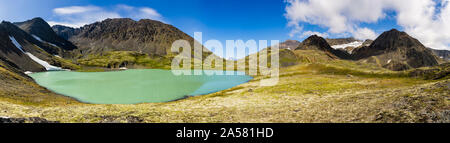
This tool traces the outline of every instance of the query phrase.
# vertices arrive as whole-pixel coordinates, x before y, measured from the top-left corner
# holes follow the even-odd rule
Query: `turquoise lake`
[[[149,103],[155,103],[172,101],[184,98],[188,96],[195,96],[213,93],[234,87],[247,82],[253,78],[251,76],[243,75],[238,75],[243,73],[232,71],[225,71],[225,74],[234,74],[232,75],[215,75],[209,76],[205,74],[199,75],[184,75],[176,76],[169,70],[146,69],[140,70],[131,70],[111,72],[84,72],[58,71],[35,73],[30,75],[38,84],[60,94],[74,98],[82,102],[96,104],[126,104]],[[201,71],[204,73],[207,71]]]

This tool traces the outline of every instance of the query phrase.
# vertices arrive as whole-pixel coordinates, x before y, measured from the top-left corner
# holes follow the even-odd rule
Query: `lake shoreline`
[[[163,103],[181,100],[188,98],[187,96],[192,97],[206,95],[222,91],[223,90],[229,89],[235,86],[246,83],[254,79],[253,77],[246,75],[239,75],[237,71],[223,71],[226,72],[236,72],[231,75],[225,74],[227,75],[206,75],[204,72],[202,76],[192,75],[185,77],[178,77],[174,75],[171,70],[159,69],[131,69],[127,70],[118,70],[103,72],[89,72],[67,71],[53,71],[30,74],[34,81],[43,87],[57,94],[71,98],[81,103],[88,104],[131,104],[154,103]],[[105,90],[107,87],[102,84],[96,84],[97,89],[93,89],[95,93],[84,92],[85,94],[80,90],[75,88],[87,87],[82,84],[66,85],[72,91],[76,91],[74,95],[61,89],[61,83],[57,83],[56,87],[51,87],[51,83],[62,81],[66,82],[74,79],[78,75],[82,75],[82,81],[78,80],[73,81],[78,83],[85,82],[93,84],[91,79],[100,78],[99,80],[111,79],[112,80],[105,84],[122,84],[119,82],[130,82],[130,79],[135,76],[141,78],[145,76],[153,76],[152,78],[137,79],[137,82],[132,82],[129,84],[137,83],[138,86],[146,81],[152,82],[152,80],[161,81],[167,86],[167,82],[173,82],[173,84],[187,82],[190,80],[208,82],[198,85],[197,81],[198,88],[190,94],[169,94],[171,96],[179,95],[179,97],[165,101],[157,98],[157,101],[130,102],[129,98],[127,102],[123,102],[116,99],[110,103],[107,103],[97,100],[92,101],[94,96],[114,95],[107,98],[115,98],[135,96],[140,96],[137,98],[141,98],[145,96],[154,95],[162,96],[165,94],[157,94],[150,92],[146,92],[149,94],[136,94],[130,93],[116,94]],[[103,74],[112,75],[117,74],[119,75],[128,73],[135,74],[127,78],[128,77],[120,77],[115,81],[109,77],[96,76]],[[163,72],[163,75],[171,75],[172,78],[164,78],[151,75],[152,74],[141,74],[150,71],[154,71],[158,73]],[[211,86],[204,86],[209,84],[209,80],[213,80],[210,82],[219,82],[223,87],[207,89]],[[49,78],[50,75],[59,75],[63,73],[69,74],[62,76],[63,78],[56,81],[49,81],[53,78]],[[163,85],[155,84],[156,87],[151,87],[158,91],[158,93],[163,93],[168,91],[164,91]],[[187,90],[183,88],[189,87],[189,83],[181,84],[181,90]],[[238,80],[238,82],[234,82],[228,78]],[[178,88],[170,88],[169,93],[173,90]],[[213,70],[202,70],[202,72],[211,71]],[[39,79],[39,76],[46,77],[43,79]],[[124,86],[120,86],[122,91]],[[240,79],[245,77],[245,80]],[[189,72],[195,72],[193,70]],[[147,86],[142,88],[148,88]],[[137,92],[140,92],[139,88]],[[151,100],[149,98],[145,100]],[[105,87],[103,88],[98,88],[99,87]]]

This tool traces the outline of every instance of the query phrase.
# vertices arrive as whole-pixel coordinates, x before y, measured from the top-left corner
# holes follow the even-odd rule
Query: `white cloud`
[[[67,7],[57,8],[53,9],[53,12],[56,14],[62,15],[71,14],[83,13],[91,11],[98,11],[102,9],[100,7],[92,6],[69,6],[71,7]]]
[[[164,21],[162,15],[155,10],[155,9],[147,7],[140,7],[140,8],[128,6],[126,5],[119,5],[116,7],[120,10],[118,11],[123,13],[128,16],[127,17],[135,19],[151,19],[160,21]]]
[[[304,37],[308,37],[314,35],[315,35],[326,38],[329,36],[327,33],[323,33],[312,31],[307,31],[303,32],[303,34],[299,37],[303,38]]]
[[[356,29],[356,30],[352,32],[354,38],[359,39],[365,40],[368,39],[375,39],[377,36],[377,34],[372,30],[368,28],[360,28]]]
[[[129,11],[134,9],[134,7],[123,4],[120,4],[115,6],[120,10],[125,10]]]
[[[403,28],[407,33],[414,37],[419,39],[424,45],[432,48],[443,49],[449,49],[450,41],[450,11],[449,0],[287,0],[287,4],[285,16],[288,20],[288,26],[292,26],[296,34],[302,33],[295,27],[301,27],[303,23],[307,23],[324,27],[328,29],[328,33],[335,34],[349,33],[356,38],[363,39],[376,37],[377,34],[372,30],[368,28],[364,28],[360,27],[361,23],[375,23],[387,16],[386,11],[393,11],[396,13],[395,17],[397,24]],[[383,30],[388,30],[392,27],[390,27]]]
[[[141,8],[140,11],[142,15],[140,16],[145,17],[146,17],[158,19],[161,18],[161,15],[155,10],[151,8]]]
[[[289,34],[290,37],[293,37],[297,34],[301,33],[303,29],[303,27],[302,27],[297,24],[292,26],[294,27]]]
[[[124,17],[138,20],[141,19],[151,19],[156,20],[163,21],[163,16],[154,9],[146,7],[139,7],[139,8],[121,4],[116,6],[112,9],[108,9],[100,7],[94,6],[74,6],[57,8],[53,9],[53,12],[56,20],[52,21],[48,21],[50,25],[63,25],[71,27],[81,27],[87,24],[93,23],[95,22],[104,20],[108,18],[120,18]]]

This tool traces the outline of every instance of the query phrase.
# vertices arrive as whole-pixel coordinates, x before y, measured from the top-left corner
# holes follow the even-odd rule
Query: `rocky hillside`
[[[344,59],[349,59],[351,56],[344,51],[334,49],[329,45],[325,39],[316,35],[313,35],[306,39],[302,43],[294,40],[288,40],[280,44],[280,48],[278,53],[270,53],[279,55],[279,64],[281,68],[284,68],[301,64],[310,63],[322,63],[324,64],[331,63],[337,60]],[[257,55],[258,59],[264,58],[268,61],[271,61],[271,56],[263,57],[261,55],[261,51],[252,55]],[[239,61],[246,60],[243,62],[249,63],[249,56],[245,57]],[[289,49],[286,47],[297,45],[296,48]],[[257,63],[257,61],[252,61],[253,63]]]
[[[282,49],[287,49],[294,50],[302,43],[296,40],[286,40],[286,41],[279,44],[279,48]]]
[[[30,105],[40,105],[48,103],[51,101],[51,103],[64,104],[75,102],[75,100],[54,93],[36,84],[31,77],[27,76],[24,72],[29,71],[37,72],[46,70],[46,68],[34,61],[30,56],[26,54],[32,51],[37,55],[37,53],[32,48],[34,44],[31,44],[26,37],[21,37],[20,33],[22,33],[19,28],[15,29],[11,23],[3,22],[5,23],[0,24],[0,98],[4,101],[11,101],[14,103],[18,103]],[[0,119],[0,122],[9,122],[12,118]],[[20,48],[15,45],[23,45]],[[43,49],[41,53],[47,53]],[[11,28],[7,30],[5,27]],[[2,110],[6,112],[10,110]]]
[[[437,57],[428,49],[416,39],[411,37],[407,33],[392,29],[392,30],[385,32],[378,37],[370,46],[359,48],[353,50],[352,56],[354,60],[362,60],[368,62],[375,63],[388,69],[397,71],[402,70],[406,70],[412,68],[417,68],[427,66],[434,66],[438,64]]]
[[[27,40],[31,40],[26,37],[27,34],[8,22],[2,22],[0,25],[0,58],[6,66],[14,67],[18,69],[23,70],[23,72],[27,71],[31,71],[35,72],[40,71],[44,71],[45,69],[44,67],[35,62],[28,56],[23,51],[28,50],[33,47]],[[15,46],[20,42],[26,44],[20,47]]]
[[[5,61],[4,62],[0,55],[0,97],[1,101],[10,101],[13,103],[17,103],[29,105],[37,105],[54,104],[63,105],[77,102],[75,100],[52,92],[47,89],[36,84],[33,79],[25,74],[19,69],[13,66],[16,64]],[[14,106],[9,106],[6,110],[3,107],[3,111],[9,111]],[[42,66],[40,70],[45,70]],[[27,61],[27,63],[33,63],[28,61]]]
[[[36,39],[42,42],[45,42],[65,50],[73,50],[77,48],[77,47],[72,44],[72,43],[57,35],[53,30],[48,23],[41,18],[33,18],[35,19],[24,21],[26,22],[21,22],[13,23],[23,30],[28,33]]]
[[[174,41],[182,39],[190,42],[193,48],[194,39],[185,33],[173,26],[157,21],[145,19],[145,20],[136,21],[126,18],[121,18],[119,19],[108,19],[101,22],[98,22],[76,29],[67,28],[59,26],[54,26],[53,28],[61,37],[66,37],[77,46],[79,47],[83,55],[99,54],[112,51],[134,51],[147,54],[151,56],[158,56],[167,57],[173,56],[170,50],[171,46]],[[208,51],[204,51],[204,55],[212,54]],[[202,51],[194,51],[198,53]]]
[[[362,45],[363,46],[369,46],[375,41],[368,39],[364,41]]]
[[[320,37],[316,35],[312,35],[314,36],[311,36],[302,42],[296,49],[297,50],[317,50],[324,51],[328,56],[343,59],[349,59],[350,57],[350,55],[349,54],[345,52],[340,50],[336,50],[331,47],[324,38]]]
[[[0,46],[0,57],[4,62],[10,66],[15,67],[22,72],[28,71],[33,72],[38,72],[48,70],[54,70],[59,68],[57,67],[62,67],[68,69],[75,69],[75,65],[68,61],[64,59],[58,57],[53,55],[68,55],[67,51],[59,47],[38,39],[29,34],[15,25],[9,22],[2,22],[0,25],[0,42],[2,43]]]

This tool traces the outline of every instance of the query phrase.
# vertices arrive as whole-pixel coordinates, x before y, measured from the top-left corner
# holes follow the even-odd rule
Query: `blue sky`
[[[449,35],[423,36],[429,34],[414,28],[425,29],[429,32],[440,33],[440,29],[447,29],[435,25],[439,24],[450,25],[445,22],[438,23],[424,16],[423,21],[430,21],[428,25],[422,24],[414,18],[423,15],[417,15],[400,6],[402,2],[418,11],[433,7],[436,12],[435,16],[440,13],[447,13],[444,9],[448,7],[448,0],[397,0],[393,2],[366,0],[346,0],[347,5],[341,5],[345,1],[333,0],[107,0],[0,0],[0,19],[13,22],[22,21],[36,17],[42,17],[50,23],[77,24],[81,22],[88,23],[108,17],[129,17],[137,20],[143,18],[156,19],[175,26],[191,36],[195,32],[203,32],[203,40],[216,39],[225,43],[225,40],[283,40],[292,39],[301,41],[311,34],[318,34],[332,38],[353,36],[362,39],[369,38],[373,39],[384,31],[394,28],[406,31],[432,47],[447,48],[450,43]],[[67,8],[80,7],[87,11],[83,13],[68,14]],[[413,15],[410,17],[399,17],[398,14]],[[145,7],[148,13],[142,12]],[[442,36],[445,38],[429,38]],[[342,19],[334,19],[338,16]],[[431,3],[436,5],[427,6]]]
[[[286,19],[283,17],[285,5],[282,1],[270,0],[249,1],[231,0],[136,0],[113,0],[109,1],[89,0],[41,0],[37,1],[33,0],[0,0],[0,19],[10,21],[22,21],[36,17],[41,17],[48,21],[59,21],[60,17],[54,14],[53,9],[61,7],[78,6],[97,6],[106,9],[114,9],[116,5],[122,4],[135,7],[148,7],[154,9],[163,16],[162,20],[177,27],[190,35],[197,31],[203,32],[203,39],[233,40],[238,39],[247,40],[251,39],[260,40],[284,40],[289,38],[288,33],[289,29],[286,25]]]
[[[0,0],[0,19],[14,22],[27,20],[36,17],[41,17],[48,21],[63,21],[65,16],[55,14],[54,9],[57,8],[75,6],[93,6],[100,7],[106,11],[115,11],[117,5],[125,5],[138,8],[145,7],[151,8],[155,10],[161,15],[162,19],[157,19],[175,26],[188,34],[192,36],[194,32],[203,32],[203,40],[216,39],[225,42],[225,40],[279,40],[283,41],[292,38],[287,34],[291,30],[286,24],[287,19],[283,16],[285,5],[284,1],[270,0],[250,0],[246,1],[234,0],[110,0],[108,1],[92,0],[15,0]],[[125,13],[122,17],[126,17]]]

